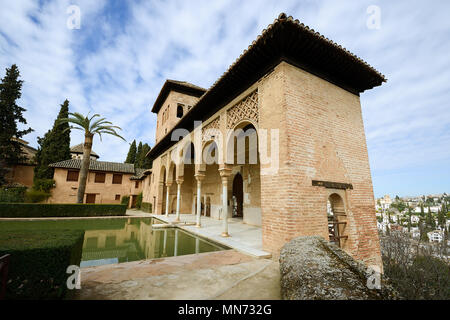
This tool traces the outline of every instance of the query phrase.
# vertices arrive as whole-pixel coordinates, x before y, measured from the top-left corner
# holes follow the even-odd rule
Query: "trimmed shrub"
[[[111,204],[47,204],[25,203],[0,203],[0,217],[25,217],[29,218],[40,217],[77,217],[100,216],[121,216],[125,215],[127,207],[125,205]]]
[[[136,208],[140,209],[142,204],[143,196],[142,192],[138,194],[136,201]]]
[[[16,202],[20,203],[25,201],[25,195],[27,188],[28,187],[4,187],[0,188],[0,203],[11,203]]]
[[[128,196],[123,196],[121,200],[121,203],[122,205],[126,205],[128,208],[130,197]]]
[[[67,290],[66,282],[69,275],[66,272],[68,265],[80,265],[84,235],[84,231],[78,230],[25,230],[19,231],[3,231],[0,235],[0,256],[10,253],[11,257],[9,268],[6,295],[6,299],[60,299],[66,297]]]
[[[51,195],[51,194],[41,190],[37,190],[31,189],[26,192],[25,198],[25,202],[30,203],[39,203],[44,201],[48,199]]]
[[[152,204],[147,202],[142,202],[141,206],[141,210],[148,213],[152,213]]]

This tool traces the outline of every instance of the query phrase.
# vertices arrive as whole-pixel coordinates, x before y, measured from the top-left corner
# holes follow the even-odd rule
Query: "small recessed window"
[[[105,179],[106,175],[107,174],[98,172],[96,173],[95,174],[95,183],[105,183]]]
[[[178,104],[177,109],[177,118],[182,118],[183,116],[183,111],[184,113],[183,109],[184,105],[180,104]]]
[[[135,184],[135,188],[139,188],[139,181],[136,181]]]
[[[122,184],[122,174],[115,174],[113,175],[113,179],[112,183],[115,184]]]
[[[67,174],[67,178],[66,181],[78,181],[79,171],[68,170]]]
[[[120,194],[116,194],[118,195],[115,195],[115,200],[120,200]]]

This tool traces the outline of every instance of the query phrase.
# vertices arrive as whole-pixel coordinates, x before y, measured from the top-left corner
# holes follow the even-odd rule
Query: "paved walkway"
[[[252,299],[256,300],[271,299],[280,299],[280,286],[279,263],[268,259],[256,259],[233,250],[221,251],[124,263],[85,268],[81,272],[81,290],[76,292],[74,299],[102,299],[112,300],[117,299],[132,300],[189,299],[207,300],[216,299]]]
[[[191,214],[180,214],[181,223],[176,224],[176,226],[196,235],[210,239],[216,242],[257,258],[271,258],[271,253],[262,250],[262,231],[260,227],[244,224],[241,219],[229,219],[228,226],[230,237],[225,238],[221,236],[223,221],[212,219],[208,217],[201,217],[201,227],[199,228],[195,226],[186,224],[193,224],[196,220],[196,216]],[[167,223],[173,223],[176,217],[174,213],[168,215],[150,215]]]

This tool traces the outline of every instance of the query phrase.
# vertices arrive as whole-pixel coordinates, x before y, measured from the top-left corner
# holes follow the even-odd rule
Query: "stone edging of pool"
[[[126,215],[120,216],[96,216],[74,217],[7,217],[9,218],[2,217],[0,218],[0,222],[3,221],[29,221],[52,220],[72,220],[77,219],[75,220],[86,219],[117,219],[140,218],[150,218],[154,217],[150,214],[145,214],[139,213],[139,212],[135,214],[130,212],[128,209]],[[157,219],[161,221],[163,220]]]
[[[212,242],[221,247],[224,247],[229,249],[233,249],[240,252],[256,258],[260,258],[267,259],[272,257],[272,254],[268,252],[243,245],[241,242],[234,241],[232,237],[228,238],[224,238],[220,236],[212,236],[201,233],[201,229],[194,229],[197,227],[190,225],[185,226],[185,225],[181,223],[173,223],[169,221],[164,220],[165,217],[160,215],[150,214],[152,218],[160,221],[166,224],[171,224],[173,228],[178,228],[184,231],[197,237],[201,238],[206,241]]]

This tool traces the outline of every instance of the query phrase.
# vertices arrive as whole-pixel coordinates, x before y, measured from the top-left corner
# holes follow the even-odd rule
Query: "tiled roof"
[[[26,159],[20,163],[24,163],[34,165],[36,164],[34,160],[34,158],[37,152],[37,150],[29,145],[21,144],[21,150]]]
[[[135,174],[134,164],[110,162],[90,160],[89,170],[96,171],[115,172]],[[55,163],[49,165],[49,167],[59,168],[76,169],[80,169],[82,160],[80,159],[70,159],[59,162]]]
[[[34,158],[38,150],[30,146],[28,142],[24,140],[19,138],[14,137],[10,140],[13,140],[19,143],[20,145],[23,158],[19,163],[20,164],[36,165]]]
[[[188,94],[197,97],[201,97],[207,90],[201,87],[195,85],[191,83],[184,81],[172,80],[168,79],[164,84],[155,102],[151,111],[157,114],[161,107],[171,90],[175,91]]]
[[[344,48],[290,16],[281,13],[275,21],[266,28],[262,32],[223,74],[200,98],[197,102],[185,115],[150,151],[147,156],[154,159],[174,143],[171,139],[171,133],[178,128],[193,130],[193,124],[195,120],[205,120],[254,83],[269,72],[281,62],[285,61],[339,86],[357,95],[362,92],[382,84],[387,79],[383,75],[361,59]],[[157,112],[158,98],[152,110]]]
[[[149,169],[135,168],[136,172],[134,176],[130,177],[130,180],[142,180],[146,176],[151,173],[151,169]]]
[[[76,145],[71,147],[70,150],[71,153],[74,153],[83,154],[83,143]],[[92,150],[91,151],[91,156],[93,156],[97,158],[99,158],[99,155],[97,154]]]

